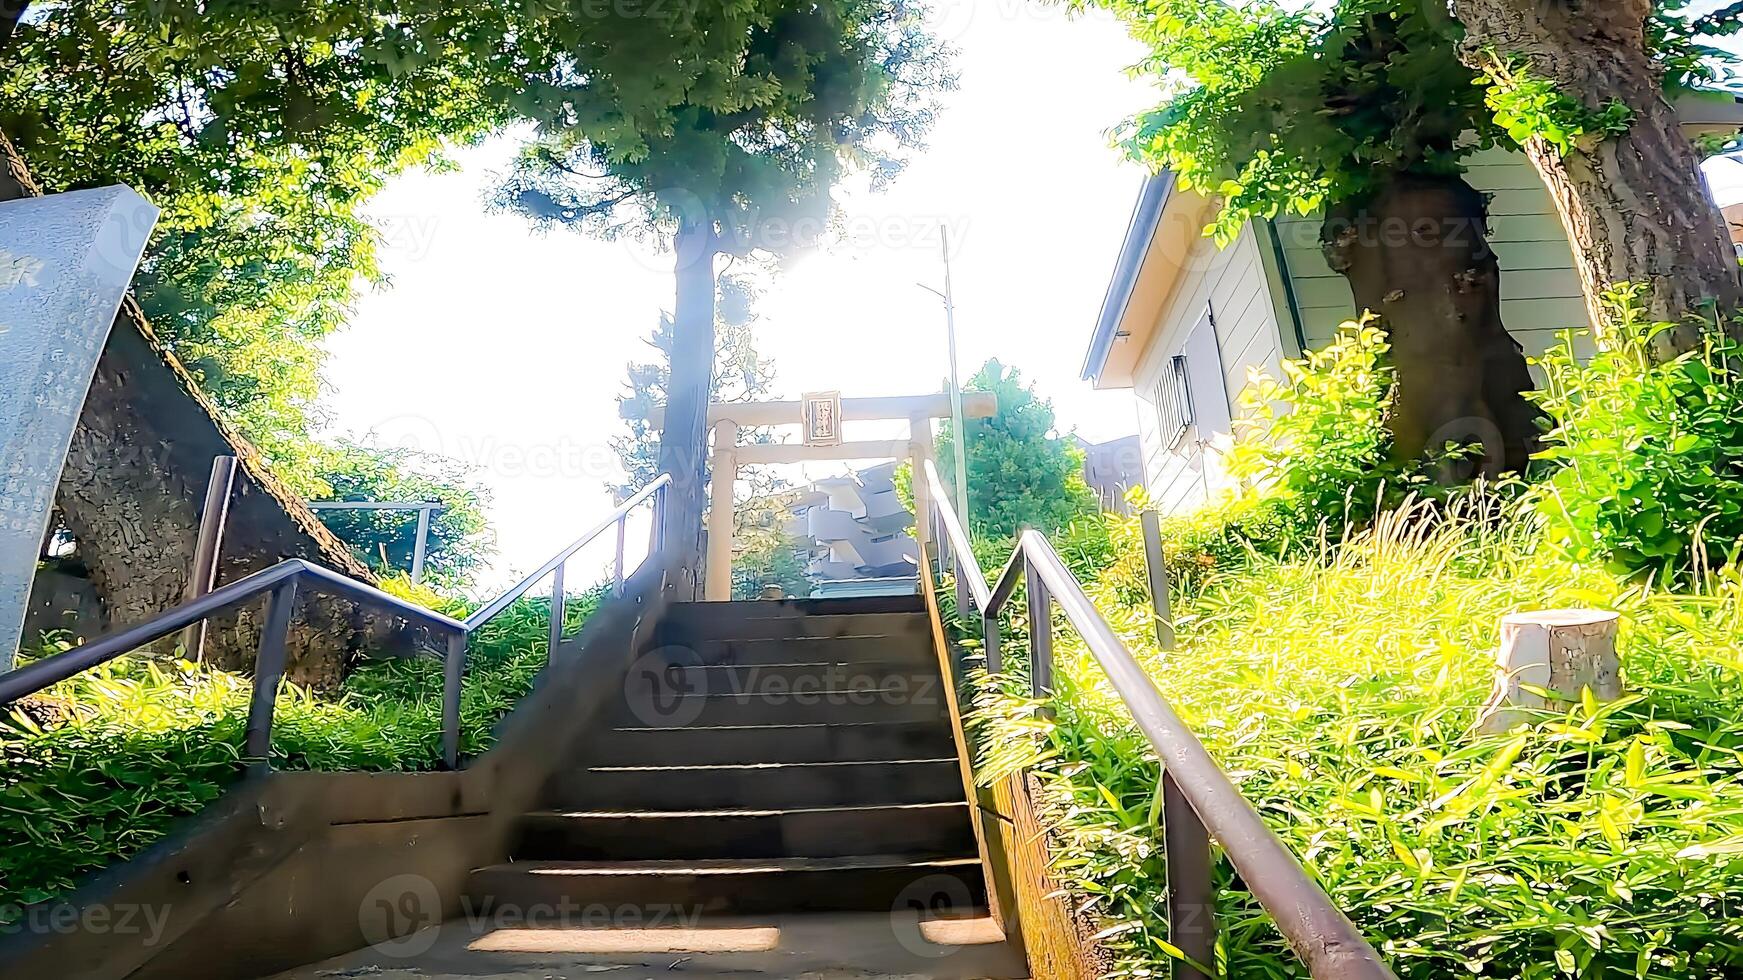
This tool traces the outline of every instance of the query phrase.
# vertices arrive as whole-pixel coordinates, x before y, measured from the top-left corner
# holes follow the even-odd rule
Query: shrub
[[[1091,595],[1172,703],[1268,822],[1405,980],[1451,977],[1714,977],[1743,970],[1743,940],[1733,911],[1743,899],[1743,585],[1735,574],[1700,596],[1654,592],[1596,567],[1572,568],[1531,556],[1536,530],[1491,500],[1475,498],[1443,508],[1421,504],[1380,518],[1327,553],[1279,559],[1251,551],[1178,607],[1179,651],[1163,656],[1150,635],[1146,603],[1128,605],[1104,582]],[[989,779],[1016,765],[1039,764],[1047,819],[1056,829],[1058,875],[1102,920],[1124,976],[1162,976],[1169,968],[1156,757],[1092,658],[1068,630],[1060,630],[1054,721],[1037,718],[1016,689],[980,689],[973,724]],[[1576,702],[1506,736],[1477,737],[1469,733],[1493,670],[1493,629],[1499,615],[1516,609],[1576,604],[1618,609],[1628,623],[1622,648],[1630,696],[1607,706]],[[1304,977],[1306,973],[1225,861],[1219,872],[1222,976]]]
[[[1263,492],[1276,495],[1309,525],[1325,522],[1333,529],[1362,521],[1424,480],[1405,473],[1389,461],[1390,440],[1384,422],[1392,403],[1396,378],[1387,358],[1390,346],[1383,331],[1366,318],[1342,324],[1330,345],[1283,364],[1282,381],[1255,372],[1239,398],[1243,412],[1242,432],[1228,458],[1231,474]]]
[[[1573,357],[1571,335],[1540,359],[1550,382],[1538,399],[1555,423],[1540,457],[1559,463],[1530,498],[1544,522],[1548,544],[1573,561],[1607,563],[1623,571],[1642,570],[1662,577],[1695,575],[1735,557],[1743,531],[1743,393],[1737,373],[1738,344],[1712,323],[1704,326],[1696,349],[1668,361],[1651,357],[1653,338],[1673,325],[1646,321],[1639,306],[1640,287],[1623,285],[1610,293],[1611,320],[1594,336],[1598,353],[1584,364]]]

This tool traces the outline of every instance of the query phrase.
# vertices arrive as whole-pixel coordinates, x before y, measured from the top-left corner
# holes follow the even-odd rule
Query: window
[[[1176,447],[1194,421],[1187,360],[1185,354],[1175,354],[1164,362],[1152,396],[1158,419],[1160,436],[1163,445],[1169,448]]]

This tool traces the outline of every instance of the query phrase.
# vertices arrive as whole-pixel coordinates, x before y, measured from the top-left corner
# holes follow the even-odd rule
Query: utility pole
[[[956,494],[955,509],[965,529],[969,526],[969,517],[965,446],[966,437],[962,403],[962,391],[959,377],[949,245],[947,228],[940,224],[941,247],[944,271],[944,289],[942,293],[922,283],[917,284],[943,299],[946,315],[950,398],[953,424],[955,435],[952,440]]]

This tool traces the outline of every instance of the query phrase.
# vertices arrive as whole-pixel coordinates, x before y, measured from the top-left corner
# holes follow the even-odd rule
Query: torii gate
[[[710,404],[707,418],[714,432],[710,457],[712,467],[704,597],[708,601],[730,600],[734,518],[733,486],[740,466],[834,460],[890,458],[912,460],[918,473],[922,460],[933,458],[932,420],[951,416],[950,396],[940,393],[931,395],[848,398],[840,400],[839,421],[909,421],[911,430],[907,439],[757,445],[738,445],[738,433],[744,427],[805,424],[803,400]],[[996,396],[990,392],[963,392],[963,418],[988,418],[996,412]],[[929,513],[925,482],[917,479],[913,485],[918,513]],[[650,412],[650,421],[656,426],[663,424],[663,411],[657,408]]]

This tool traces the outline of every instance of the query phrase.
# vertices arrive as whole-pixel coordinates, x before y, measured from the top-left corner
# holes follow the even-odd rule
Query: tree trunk
[[[1476,70],[1501,78],[1516,69],[1552,83],[1562,93],[1594,111],[1618,101],[1633,111],[1632,121],[1620,135],[1591,134],[1567,154],[1543,138],[1531,137],[1522,145],[1554,198],[1573,251],[1593,325],[1604,323],[1603,292],[1615,283],[1632,282],[1649,286],[1647,311],[1654,320],[1678,322],[1691,312],[1728,318],[1743,307],[1743,288],[1735,249],[1699,166],[1700,160],[1663,91],[1660,72],[1648,53],[1645,26],[1651,0],[1454,0],[1454,10],[1467,29],[1461,57]],[[1676,349],[1686,349],[1699,334],[1686,327],[1665,338]]]
[[[707,415],[714,361],[714,313],[716,286],[713,268],[717,245],[711,228],[705,224],[685,223],[675,235],[676,287],[668,397],[660,440],[659,468],[672,476],[665,509],[664,541],[670,558],[668,584],[674,600],[687,601],[701,598],[702,522],[705,507]]]
[[[1500,316],[1499,267],[1486,239],[1486,207],[1483,197],[1459,176],[1397,175],[1365,202],[1353,202],[1329,211],[1320,237],[1329,264],[1349,280],[1358,310],[1373,311],[1388,334],[1398,387],[1388,422],[1396,459],[1412,460],[1439,453],[1448,442],[1481,446],[1481,458],[1448,462],[1438,475],[1443,482],[1522,469],[1538,445],[1540,412],[1523,395],[1533,387],[1523,352],[1505,329]]]

